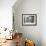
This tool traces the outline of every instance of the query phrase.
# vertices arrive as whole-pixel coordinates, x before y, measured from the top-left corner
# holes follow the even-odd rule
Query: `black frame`
[[[27,14],[22,14],[22,26],[36,26],[37,24],[37,14]],[[33,18],[35,17],[35,24],[24,24],[24,16],[28,16],[29,15],[31,18],[31,16],[35,16]]]

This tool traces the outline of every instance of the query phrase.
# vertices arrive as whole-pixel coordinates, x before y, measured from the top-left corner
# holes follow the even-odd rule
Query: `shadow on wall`
[[[14,13],[14,24],[15,24],[15,28],[17,28],[18,29],[18,32],[22,32],[23,33],[23,36],[25,40],[27,38],[27,39],[31,39],[35,41],[36,46],[41,46],[41,38],[40,38],[40,20],[39,19],[40,18],[40,12],[39,11],[40,11],[40,3],[39,2],[40,2],[40,0],[25,0],[22,2],[22,0],[19,1],[19,0],[14,4],[14,6],[12,7],[13,8],[12,10],[13,10],[13,13]],[[22,26],[22,14],[26,13],[25,14],[32,14],[33,13],[33,14],[35,13],[35,14],[37,14],[37,26]],[[33,11],[33,9],[36,9],[36,10]],[[27,36],[27,34],[29,35]],[[38,32],[38,35],[37,35]],[[16,25],[18,25],[16,26]],[[22,3],[22,4],[21,4]],[[37,9],[38,9],[38,10]],[[26,33],[26,34],[25,34]]]

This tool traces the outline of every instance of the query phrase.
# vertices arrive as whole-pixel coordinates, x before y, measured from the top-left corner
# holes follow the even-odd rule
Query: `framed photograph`
[[[22,25],[25,26],[36,26],[37,24],[37,14],[22,14]]]

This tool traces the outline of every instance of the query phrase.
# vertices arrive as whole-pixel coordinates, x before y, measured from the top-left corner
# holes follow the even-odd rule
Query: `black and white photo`
[[[24,26],[28,25],[26,26],[32,26],[37,25],[37,14],[22,14],[22,25],[26,25]]]

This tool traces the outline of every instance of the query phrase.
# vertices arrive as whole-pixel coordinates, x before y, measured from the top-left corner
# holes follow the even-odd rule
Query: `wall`
[[[41,46],[41,35],[40,31],[41,33],[40,26],[40,19],[41,15],[40,17],[41,13],[40,14],[41,10],[41,1],[39,0],[21,0],[23,1],[19,0],[21,1],[18,0],[19,4],[17,3],[14,4],[13,9],[14,18],[15,22],[14,20],[15,28],[15,32],[17,29],[18,32],[22,32],[23,34],[24,39],[27,39],[25,38],[33,40],[35,42],[36,46]],[[37,14],[37,26],[22,26],[22,14]]]
[[[12,29],[12,8],[13,4],[17,1],[15,0],[0,0],[0,27],[6,27],[10,29]]]
[[[41,3],[41,36],[42,46],[46,46],[46,0],[42,0]]]

